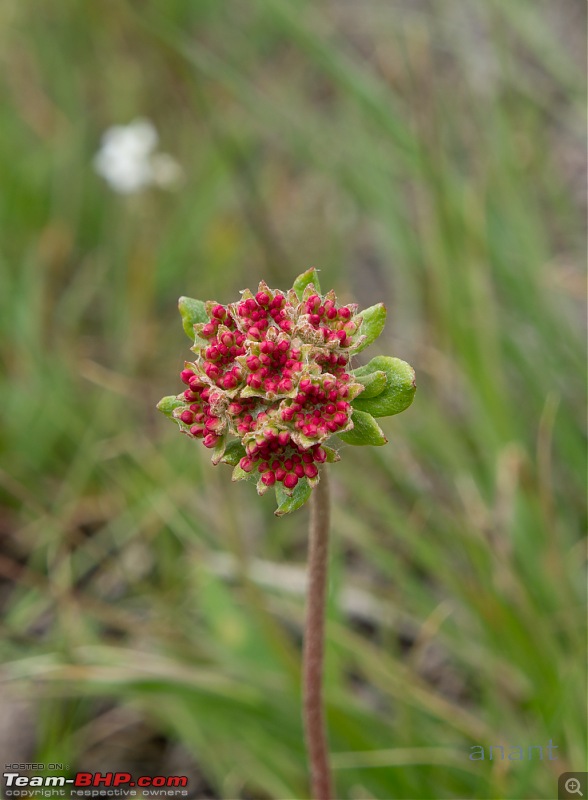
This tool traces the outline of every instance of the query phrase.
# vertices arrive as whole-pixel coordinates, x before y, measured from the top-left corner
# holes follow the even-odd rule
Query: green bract
[[[367,446],[365,445],[380,446],[386,444],[387,440],[379,426],[375,421],[372,415],[360,410],[354,410],[352,416],[353,428],[346,432],[339,434],[339,438],[348,444],[359,446]]]
[[[409,407],[413,401],[416,390],[416,382],[414,369],[407,363],[397,358],[386,356],[379,356],[372,359],[366,366],[358,368],[353,372],[354,376],[359,382],[370,381],[374,375],[384,373],[386,377],[386,382],[379,393],[367,393],[372,383],[366,383],[366,392],[356,398],[353,402],[353,406],[357,409],[367,412],[375,417],[380,417],[396,415]]]
[[[205,303],[199,300],[183,296],[179,298],[178,305],[182,320],[184,331],[193,342],[195,338],[194,325],[200,323],[204,323],[208,321],[208,316],[206,312]]]
[[[282,516],[296,510],[306,503],[312,493],[312,489],[307,480],[300,481],[291,494],[289,496],[279,483],[276,489],[276,498],[278,503],[278,507],[275,512],[276,516]]]
[[[360,343],[352,349],[353,353],[361,352],[378,338],[382,332],[385,324],[387,313],[386,309],[383,303],[379,303],[366,309],[358,314],[361,318],[360,332],[360,336],[364,337]]]
[[[320,287],[317,270],[315,268],[311,268],[297,277],[293,284],[293,289],[299,300],[303,299],[304,290],[312,283],[314,291],[320,294]]]

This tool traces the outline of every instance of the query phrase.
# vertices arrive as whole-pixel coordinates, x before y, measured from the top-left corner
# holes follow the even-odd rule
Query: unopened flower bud
[[[270,298],[268,294],[264,292],[258,292],[255,298],[257,302],[260,306],[268,306],[270,302]]]
[[[276,474],[271,470],[262,475],[261,480],[266,486],[270,486],[275,484],[276,480]]]
[[[294,489],[298,482],[298,477],[292,473],[287,473],[283,480],[283,484],[286,488],[290,489]]]

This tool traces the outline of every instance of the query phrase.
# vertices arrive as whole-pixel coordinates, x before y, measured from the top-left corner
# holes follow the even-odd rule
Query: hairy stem
[[[325,615],[325,605],[328,563],[328,544],[330,517],[330,496],[327,470],[325,465],[321,471],[320,482],[312,493],[309,538],[307,610],[304,643],[303,666],[304,721],[311,776],[312,797],[316,800],[333,800],[322,698],[322,681]]]

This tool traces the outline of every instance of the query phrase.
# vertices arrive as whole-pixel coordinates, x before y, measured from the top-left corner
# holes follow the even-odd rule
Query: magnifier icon
[[[581,783],[578,779],[571,777],[566,780],[564,785],[567,793],[572,794],[576,794],[583,797],[583,794],[580,790]]]

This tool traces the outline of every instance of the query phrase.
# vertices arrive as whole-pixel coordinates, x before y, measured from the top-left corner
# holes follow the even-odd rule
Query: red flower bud
[[[310,463],[306,463],[303,470],[305,475],[309,478],[315,478],[318,474],[318,469],[315,464]]]
[[[234,373],[230,372],[231,373],[226,374],[222,380],[222,386],[227,390],[235,389],[238,384],[238,380]]]
[[[295,488],[298,482],[298,477],[292,473],[287,473],[283,480],[283,483],[286,488],[291,489]]]
[[[308,298],[306,305],[307,310],[308,308],[308,313],[314,312],[320,305],[320,297],[315,294]]]
[[[267,486],[275,485],[276,480],[276,476],[273,471],[269,471],[262,475],[261,481]]]
[[[260,389],[262,385],[262,377],[256,374],[252,374],[247,377],[247,383],[252,389],[256,390]]]
[[[326,452],[322,447],[318,447],[313,450],[314,460],[318,463],[324,463],[327,457]]]
[[[268,294],[264,292],[258,292],[255,297],[257,303],[261,306],[268,306],[270,302],[270,298]]]

